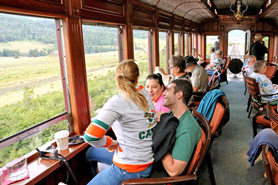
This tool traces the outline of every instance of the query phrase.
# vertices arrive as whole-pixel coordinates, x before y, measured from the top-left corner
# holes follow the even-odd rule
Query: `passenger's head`
[[[163,94],[164,98],[164,106],[171,108],[175,106],[178,101],[181,101],[186,107],[192,95],[193,90],[192,87],[191,83],[188,80],[184,79],[175,79],[168,85],[166,90]]]
[[[211,53],[215,53],[215,48],[213,47],[210,48],[210,53],[213,54]]]
[[[256,61],[256,57],[253,55],[249,55],[251,56],[248,56],[247,60],[247,64],[251,66],[255,66],[254,65]]]
[[[254,68],[254,72],[257,73],[261,74],[265,74],[267,68],[266,64],[263,60],[259,60],[255,62]]]
[[[196,64],[197,66],[197,63],[198,59],[193,57],[194,56],[187,56],[184,58],[185,60],[186,69],[189,71],[193,71],[191,70],[193,69]]]
[[[142,110],[147,111],[149,106],[147,101],[145,97],[137,91],[136,86],[138,82],[139,76],[139,69],[136,63],[132,60],[125,60],[118,65],[116,69],[116,77],[117,87],[121,92],[124,96],[127,101],[132,100],[138,107],[144,109]]]
[[[170,57],[169,62],[169,66],[170,72],[171,74],[176,76],[179,73],[184,73],[185,71],[185,64],[184,57],[183,57],[179,55],[176,56],[174,55]]]
[[[222,54],[222,51],[221,50],[217,50],[216,53],[216,58],[221,58]]]
[[[165,88],[165,87],[162,80],[162,76],[159,74],[155,74],[155,73],[147,76],[146,81],[146,89],[150,94],[151,98],[153,102],[157,102],[157,101],[162,94]]]

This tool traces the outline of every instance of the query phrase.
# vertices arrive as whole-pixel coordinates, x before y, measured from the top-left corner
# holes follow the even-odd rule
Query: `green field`
[[[32,41],[20,41],[18,42],[13,42],[1,43],[0,41],[0,51],[2,51],[4,49],[8,49],[19,50],[21,54],[22,53],[26,54],[28,53],[30,49],[36,49],[40,50],[47,49],[52,49],[54,47],[53,44],[45,44],[40,42]]]

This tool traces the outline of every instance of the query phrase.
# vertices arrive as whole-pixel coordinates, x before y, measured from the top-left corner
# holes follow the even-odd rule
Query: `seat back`
[[[219,87],[219,81],[218,83],[219,75],[219,74],[216,70],[213,75],[211,76],[213,77],[209,77],[208,80],[208,87],[207,91],[209,91],[215,89]]]
[[[231,58],[229,57],[225,62],[225,64],[221,72],[222,73],[226,73],[227,71],[227,69],[230,63]]]
[[[207,152],[209,147],[211,138],[211,134],[209,124],[207,120],[202,114],[195,110],[192,110],[192,114],[195,118],[199,124],[201,128],[201,136],[197,145],[193,156],[190,162],[186,173],[187,175],[192,174],[196,174]]]
[[[228,101],[226,97],[224,96],[222,96],[220,100],[220,101],[217,102],[215,108],[213,115],[209,123],[211,131],[212,136],[218,136],[220,135],[220,131],[224,123],[224,118],[226,113],[228,109]],[[221,104],[220,102],[221,100]]]
[[[273,106],[270,105],[270,102],[267,102],[267,115],[270,120],[271,127],[275,127],[274,126],[278,125],[278,115],[275,110]]]
[[[275,176],[278,174],[278,166],[271,151],[270,151],[266,145],[262,145],[262,159],[263,163],[266,173],[266,177],[269,185],[275,185],[276,183],[275,181],[278,181],[278,179],[276,180]]]
[[[256,81],[256,79],[246,76],[245,75],[245,79],[248,90],[250,95],[255,102],[260,102],[261,100],[260,90],[259,85]]]
[[[271,65],[269,62],[267,65],[267,69],[265,73],[266,76],[271,80],[275,73],[277,69],[278,68],[274,65]]]
[[[244,95],[246,94],[247,90],[246,79],[245,78],[247,75],[246,71],[243,69],[242,68],[242,72],[244,84],[245,88]]]

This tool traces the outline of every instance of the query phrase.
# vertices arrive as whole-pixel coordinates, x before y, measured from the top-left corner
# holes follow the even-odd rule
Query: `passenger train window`
[[[167,35],[166,34],[168,33],[164,32],[159,32],[159,54],[160,66],[166,73],[167,71],[167,66],[166,51],[166,37]]]
[[[263,40],[262,40],[266,47],[269,49],[269,36],[265,36],[267,37],[263,38]],[[265,55],[264,59],[268,61],[268,53],[265,53]]]
[[[138,64],[140,71],[139,85],[144,85],[146,78],[149,74],[149,58],[148,49],[148,31],[142,30],[134,30],[133,33],[134,51],[134,59],[137,64]]]
[[[206,38],[206,59],[210,59],[210,48],[213,47],[214,47],[214,43],[217,41],[218,37],[218,36],[207,35]]]
[[[90,105],[90,109],[91,117],[95,116],[95,110],[102,108],[104,104],[109,98],[118,93],[116,86],[115,75],[115,71],[116,67],[119,63],[118,52],[118,42],[117,35],[118,27],[97,26],[87,25],[82,25],[85,56],[86,68],[87,80],[89,97]]]
[[[244,62],[244,57],[245,37],[246,33],[244,31],[240,30],[233,30],[228,33],[228,57],[231,57],[232,59],[236,58],[242,60],[240,61]]]
[[[174,33],[174,49],[175,47],[174,51],[174,55],[180,55],[180,38],[179,33]]]
[[[56,31],[55,19],[30,17],[17,15],[5,14],[0,14],[0,26],[1,24],[0,35],[0,129],[0,167],[4,166],[6,162],[24,155],[38,147],[53,139],[54,133],[60,130],[68,129],[68,124],[65,116],[70,110],[67,102],[66,82],[67,78],[65,74],[64,65],[63,61],[59,61],[58,45]],[[56,19],[56,24],[60,21]]]
[[[185,46],[184,50],[185,48],[185,52],[184,52],[186,57],[187,56],[189,55],[189,34],[185,33],[185,37],[184,35],[185,41]]]

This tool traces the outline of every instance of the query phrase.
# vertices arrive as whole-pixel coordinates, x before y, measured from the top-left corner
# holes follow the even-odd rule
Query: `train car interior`
[[[146,77],[158,70],[163,71],[164,77],[171,74],[172,67],[169,59],[173,56],[193,56],[201,67],[209,66],[212,59],[211,48],[220,53],[222,64],[209,74],[209,86],[203,95],[193,94],[196,100],[191,110],[197,111],[203,98],[211,92],[225,93],[217,104],[211,120],[204,120],[210,124],[209,135],[210,144],[197,166],[184,178],[155,179],[142,181],[123,181],[123,184],[175,184],[190,180],[189,184],[246,185],[257,185],[278,184],[277,156],[278,144],[278,127],[276,121],[277,115],[278,86],[273,85],[275,90],[271,94],[274,99],[266,101],[266,97],[260,90],[261,86],[258,81],[242,72],[249,63],[249,56],[253,55],[265,65],[268,83],[278,84],[277,60],[278,52],[278,0],[0,0],[0,172],[2,184],[26,185],[88,184],[93,177],[90,163],[86,159],[86,153],[90,145],[83,140],[86,129],[108,100],[119,93],[116,83],[115,75],[118,64],[125,60],[133,60],[139,67],[138,85],[146,86]],[[267,132],[272,132],[271,147],[261,140]],[[259,42],[266,49],[259,58],[257,56],[262,50],[254,52],[255,42]],[[116,139],[114,131],[107,128],[107,134]],[[253,95],[257,92],[257,100]],[[65,146],[59,142],[67,142]],[[220,126],[214,128],[211,124]],[[263,144],[263,156],[261,153]]]

